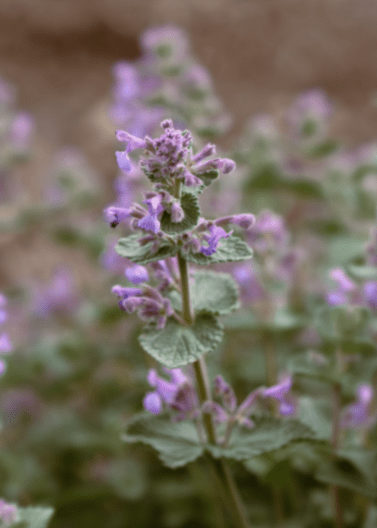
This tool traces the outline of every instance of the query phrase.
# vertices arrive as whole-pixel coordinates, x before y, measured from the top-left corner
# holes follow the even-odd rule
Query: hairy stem
[[[340,427],[339,426],[339,422],[341,406],[341,387],[340,383],[335,383],[333,386],[333,414],[332,429],[331,444],[333,456],[334,457],[338,447]],[[342,528],[344,523],[343,522],[343,517],[339,497],[339,488],[335,485],[331,485],[331,493],[332,493],[336,528]]]
[[[233,518],[234,526],[238,528],[249,528],[249,524],[246,517],[245,509],[233,478],[227,463],[224,459],[217,460],[211,459],[215,471],[218,476],[221,483],[221,488],[225,489],[226,502]],[[178,257],[178,262],[181,279],[182,307],[182,317],[188,326],[194,322],[194,317],[191,304],[190,294],[188,264],[184,258],[179,252]],[[199,398],[201,404],[208,400],[212,399],[209,380],[206,367],[205,361],[203,356],[193,364],[196,377],[198,390]],[[212,415],[208,413],[203,413],[204,424],[208,439],[212,445],[216,445],[216,435]],[[179,196],[178,190],[176,191]]]

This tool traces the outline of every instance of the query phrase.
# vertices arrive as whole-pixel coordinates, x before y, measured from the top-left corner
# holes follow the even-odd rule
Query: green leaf
[[[141,413],[132,418],[126,425],[126,430],[122,438],[126,443],[134,443],[139,442],[153,447],[158,453],[158,455],[163,464],[171,468],[176,468],[181,467],[195,460],[203,454],[203,446],[199,443],[198,434],[193,422],[189,421],[172,422],[170,416],[166,415],[153,415],[145,413]]]
[[[346,266],[346,270],[350,277],[357,280],[377,280],[377,267],[373,266],[361,265],[354,264],[350,264]]]
[[[353,447],[348,449],[341,450],[338,452],[335,460],[327,462],[321,465],[315,477],[322,482],[339,486],[360,494],[366,497],[373,498],[377,498],[376,457],[376,452]]]
[[[204,271],[199,271],[194,273],[194,283],[192,289],[193,304],[195,312],[205,311],[210,312],[216,315],[224,315],[229,313],[239,307],[238,298],[238,288],[236,283],[229,274],[225,273],[208,272]]]
[[[348,341],[353,341],[362,338],[367,325],[370,319],[370,312],[365,308],[358,306],[340,306],[332,307],[326,306],[320,308],[316,314],[315,320],[318,331],[324,338],[333,341],[337,341],[341,340]]]
[[[53,508],[37,507],[31,507],[23,508],[19,507],[18,509],[20,521],[26,523],[27,528],[47,528],[48,525],[54,512]]]
[[[255,456],[270,452],[280,448],[294,441],[302,440],[315,439],[315,434],[308,426],[296,420],[290,420],[280,419],[268,416],[257,416],[252,418],[255,424],[254,428],[239,427],[235,428],[232,434],[229,447],[213,446],[207,446],[215,458],[225,457],[240,461],[249,459]]]
[[[205,353],[213,351],[223,339],[223,327],[212,314],[203,313],[198,314],[193,325],[189,326],[183,326],[174,319],[169,318],[164,329],[160,330],[156,329],[155,325],[146,325],[139,337],[139,341],[144,350],[161,363],[170,369],[180,367],[192,363],[201,357]]]
[[[195,175],[202,180],[205,186],[209,186],[214,180],[218,178],[219,174],[219,171],[215,169],[202,173],[198,174]]]
[[[175,256],[179,249],[174,245],[166,243],[162,243],[160,247],[156,253],[151,253],[152,241],[142,246],[139,244],[140,234],[133,234],[125,238],[121,238],[115,248],[116,252],[121,256],[127,258],[135,263],[144,265],[150,262],[166,259],[168,257]]]
[[[232,235],[227,238],[223,238],[219,241],[216,252],[209,256],[207,256],[200,252],[196,253],[191,251],[184,254],[186,260],[193,262],[199,265],[205,265],[215,263],[241,261],[252,258],[253,253],[251,248],[239,237],[235,235]]]
[[[199,203],[197,198],[194,194],[190,193],[183,193],[181,200],[181,205],[184,212],[184,219],[180,222],[172,222],[170,213],[165,210],[161,218],[161,230],[167,233],[171,233],[171,234],[184,232],[185,231],[191,229],[197,225],[200,215],[200,210]]]
[[[288,359],[288,370],[294,374],[323,381],[328,383],[332,383],[335,381],[334,376],[334,367],[331,361],[323,356],[323,362],[316,362],[308,350],[307,352],[298,354]]]

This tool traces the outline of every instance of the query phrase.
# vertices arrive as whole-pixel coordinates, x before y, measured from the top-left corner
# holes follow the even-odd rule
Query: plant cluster
[[[114,68],[115,82],[110,113],[117,130],[115,200],[99,215],[107,189],[81,154],[69,148],[55,154],[45,195],[39,203],[18,199],[16,167],[28,152],[32,118],[14,110],[9,88],[0,85],[2,184],[0,202],[0,231],[8,237],[42,234],[51,246],[82,255],[88,284],[81,288],[77,269],[58,265],[47,282],[37,279],[6,290],[0,297],[1,443],[0,460],[0,526],[7,528],[45,528],[52,515],[51,508],[34,508],[30,504],[50,504],[55,510],[51,528],[86,527],[120,528],[126,525],[166,527],[227,527],[374,528],[377,521],[376,436],[377,237],[376,218],[377,161],[375,144],[348,150],[329,134],[334,107],[320,88],[302,93],[279,121],[267,115],[254,116],[227,154],[217,154],[215,144],[231,123],[214,93],[210,75],[192,56],[186,34],[174,27],[150,28],[141,35],[142,58],[134,63],[119,62]]]

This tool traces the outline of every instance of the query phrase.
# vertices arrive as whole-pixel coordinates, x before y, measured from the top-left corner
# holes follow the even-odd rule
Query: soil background
[[[22,174],[31,196],[37,200],[48,177],[47,167],[57,149],[66,145],[80,147],[101,178],[109,182],[109,189],[116,172],[114,152],[114,128],[105,115],[113,80],[111,72],[112,65],[119,60],[133,60],[139,56],[138,36],[145,28],[166,23],[176,24],[187,30],[195,56],[212,74],[216,91],[235,120],[232,135],[224,140],[225,144],[240,132],[245,121],[254,113],[268,112],[276,116],[303,90],[313,87],[322,87],[335,102],[336,114],[332,124],[332,133],[351,146],[372,141],[377,137],[377,108],[374,103],[377,91],[377,2],[373,0],[74,0],[0,0],[0,76],[17,87],[17,108],[32,113],[36,124],[33,158]],[[0,246],[0,287],[17,283],[21,277],[48,277],[52,265],[75,258],[75,267],[79,271],[82,256],[47,247],[42,234],[34,232],[33,236],[9,238]],[[78,275],[86,276],[84,259]]]

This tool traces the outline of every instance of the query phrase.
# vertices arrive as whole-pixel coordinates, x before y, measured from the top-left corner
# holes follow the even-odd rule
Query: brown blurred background
[[[114,130],[106,115],[112,81],[111,68],[116,60],[138,58],[138,34],[149,26],[170,23],[179,25],[187,30],[197,59],[208,68],[213,77],[217,93],[223,99],[226,109],[235,116],[234,137],[249,116],[257,112],[267,112],[278,115],[301,90],[317,86],[324,88],[337,106],[332,132],[351,146],[376,138],[377,114],[374,99],[377,92],[377,2],[373,0],[72,0],[0,0],[0,75],[15,85],[18,91],[18,108],[30,112],[36,120],[35,148],[32,161],[24,175],[31,192],[38,196],[47,176],[46,167],[54,151],[60,146],[73,145],[81,147],[93,166],[110,183],[116,172],[113,137]],[[39,274],[46,264],[43,254],[43,242],[34,240],[10,242],[8,256],[0,265],[0,280],[7,278],[14,282],[19,274]],[[59,253],[55,260],[66,258]]]

